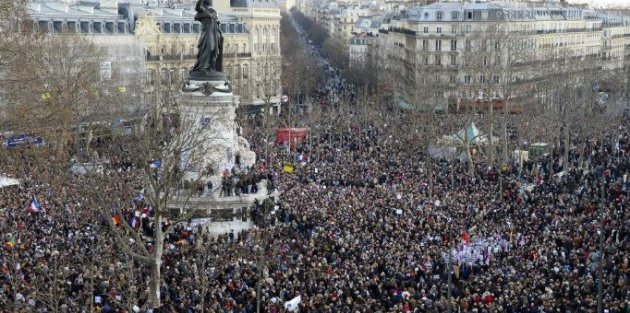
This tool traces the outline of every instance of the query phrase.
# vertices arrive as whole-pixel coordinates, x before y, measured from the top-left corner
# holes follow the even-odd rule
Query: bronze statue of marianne
[[[223,37],[220,28],[220,24],[217,13],[211,6],[211,0],[197,0],[195,9],[197,13],[194,18],[202,24],[202,30],[198,45],[198,49],[197,60],[194,66],[190,72],[190,78],[196,80],[225,80],[222,71]]]

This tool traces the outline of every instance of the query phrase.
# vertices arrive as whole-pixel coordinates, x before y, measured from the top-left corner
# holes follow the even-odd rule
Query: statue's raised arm
[[[196,4],[195,9],[196,12],[200,13],[204,10],[203,3],[205,1],[201,0],[197,0]]]

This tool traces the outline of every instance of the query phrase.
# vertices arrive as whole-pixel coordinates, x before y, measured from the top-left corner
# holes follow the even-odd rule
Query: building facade
[[[529,101],[546,102],[553,91],[550,87],[561,84],[588,85],[585,77],[596,73],[617,72],[628,67],[630,44],[630,19],[622,12],[605,12],[589,9],[584,6],[571,7],[557,1],[482,1],[440,2],[430,1],[422,5],[399,3],[385,12],[372,10],[371,17],[359,17],[354,26],[350,40],[349,58],[355,63],[364,57],[371,66],[379,69],[379,82],[385,89],[393,91],[397,100],[407,106],[427,108],[448,103],[457,104],[466,101],[489,101],[495,99],[514,99],[525,104]],[[328,29],[330,36],[340,36],[341,26],[335,27],[335,16],[340,16],[344,10],[343,3],[323,0],[311,0],[302,2],[303,12]],[[364,37],[368,52],[363,51]],[[571,77],[571,82],[557,79]],[[377,31],[372,30],[374,25],[378,25]]]
[[[30,4],[30,12],[41,30],[52,32],[69,31],[79,33],[83,35],[109,50],[119,42],[127,44],[133,43],[136,51],[141,50],[141,59],[135,61],[142,64],[146,86],[145,92],[149,93],[165,86],[178,90],[196,60],[198,37],[202,26],[194,20],[193,1],[188,0],[168,7],[150,7],[128,3],[113,2],[104,6],[97,3],[88,5],[53,2],[35,2]],[[226,0],[214,1],[213,6],[218,13],[224,38],[224,71],[230,82],[234,92],[240,96],[242,105],[249,112],[258,112],[268,105],[270,113],[279,111],[281,87],[280,82],[281,71],[279,38],[280,30],[280,10],[276,2],[265,0]],[[112,59],[114,68],[130,68],[114,55]]]
[[[366,66],[368,46],[367,43],[368,40],[366,35],[363,36],[357,36],[353,37],[350,41],[349,48],[349,66],[352,68],[356,68]]]
[[[553,88],[559,84],[585,84],[585,73],[596,73],[602,70],[621,70],[628,57],[626,49],[630,43],[630,24],[627,19],[606,18],[592,10],[551,5],[540,6],[535,3],[490,3],[438,3],[409,10],[392,19],[386,29],[381,28],[375,48],[379,50],[377,64],[391,75],[383,75],[382,79],[393,86],[399,101],[427,109],[448,102],[458,104],[464,101],[489,101],[495,99],[534,100],[545,102]],[[558,82],[558,78],[580,78],[584,81]]]

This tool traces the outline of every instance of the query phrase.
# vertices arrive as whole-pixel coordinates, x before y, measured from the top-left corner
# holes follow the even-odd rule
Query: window
[[[457,41],[456,39],[452,39],[451,42],[451,51],[456,51],[457,49]]]
[[[483,58],[483,66],[487,66],[488,64],[488,58],[489,57],[485,56]]]
[[[457,25],[452,25],[451,29],[451,33],[454,34],[458,33],[457,32]]]
[[[438,20],[442,20],[443,12],[439,11],[437,12],[436,13],[436,19]]]
[[[441,27],[437,27],[437,32],[436,30],[437,34],[441,34],[442,32],[442,28]]]
[[[428,49],[428,39],[427,41],[426,39],[422,41],[422,49],[423,51],[427,51]]]
[[[249,74],[248,71],[248,65],[246,64],[243,65],[242,74],[242,78],[244,79],[248,79]]]
[[[429,58],[428,56],[424,56],[423,59],[423,63],[424,65],[428,65],[429,63]]]
[[[434,64],[436,65],[440,65],[442,64],[441,61],[441,55],[437,54],[439,55],[435,55],[435,60]]]
[[[459,13],[458,11],[454,11],[451,13],[452,19],[452,20],[456,20],[459,19]]]
[[[441,51],[441,40],[437,39],[439,40],[436,40],[435,47],[435,51]]]
[[[93,32],[96,33],[102,33],[102,29],[101,24],[100,22],[95,22],[93,25]]]
[[[466,34],[470,34],[472,31],[472,26],[470,25],[466,25],[465,28],[465,32]]]
[[[471,80],[470,75],[464,75],[464,83],[466,84],[470,84]]]
[[[428,34],[429,32],[429,27],[425,26],[423,30],[425,34]]]
[[[468,38],[465,42],[465,51],[470,52],[472,48],[472,44],[471,40],[468,40]]]
[[[494,75],[493,77],[493,81],[495,84],[499,84],[500,82],[500,77],[498,75]]]
[[[467,12],[466,13],[466,18],[469,20],[473,19],[473,12],[469,11]]]
[[[450,83],[455,83],[456,81],[456,76],[454,75],[450,75],[449,80]]]
[[[496,51],[500,51],[500,43],[497,39],[497,41],[495,41],[495,49]]]
[[[479,77],[479,81],[481,84],[485,84],[486,83],[486,79],[484,74],[481,74]]]
[[[456,55],[451,55],[450,58],[450,65],[452,66],[456,66],[457,64]]]

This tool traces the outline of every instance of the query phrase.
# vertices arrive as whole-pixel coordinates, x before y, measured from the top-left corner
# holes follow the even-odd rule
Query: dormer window
[[[439,11],[437,12],[436,13],[436,20],[442,20],[443,14],[443,12]]]
[[[424,18],[427,19],[429,18],[429,13],[427,12],[424,13]]]
[[[452,20],[458,20],[459,18],[459,12],[457,11],[453,11],[452,14]]]

